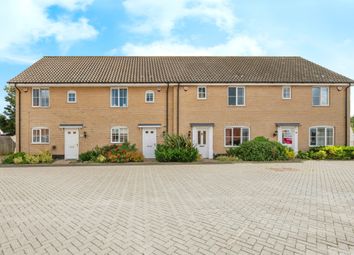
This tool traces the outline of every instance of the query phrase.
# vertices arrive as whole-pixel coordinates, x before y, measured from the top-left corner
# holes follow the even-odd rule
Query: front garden
[[[293,150],[275,141],[272,141],[264,137],[256,137],[255,139],[243,143],[239,146],[230,148],[227,150],[225,155],[219,155],[215,157],[216,161],[223,162],[248,161],[285,161],[297,159],[306,160],[354,160],[354,146],[330,146],[314,147],[305,152],[299,151],[296,156]],[[114,163],[143,162],[144,158],[141,152],[137,149],[135,144],[131,144],[127,143],[108,145],[101,147],[96,146],[95,149],[79,154],[79,162],[100,163]],[[189,137],[181,135],[172,135],[164,135],[164,140],[162,144],[158,144],[154,154],[158,162],[194,162],[201,159],[198,150]],[[23,152],[15,153],[5,156],[2,161],[3,164],[50,164],[54,161],[51,152],[46,151],[33,155]]]
[[[141,152],[139,152],[134,144],[126,143],[121,144],[117,144],[109,145],[101,147],[96,146],[94,149],[80,154],[79,158],[81,162],[86,162],[107,163],[105,162],[114,163],[138,162],[142,162],[144,158]]]

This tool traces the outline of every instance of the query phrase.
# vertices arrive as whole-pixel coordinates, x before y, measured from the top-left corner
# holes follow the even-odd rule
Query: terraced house
[[[128,141],[136,144],[146,158],[153,158],[155,145],[161,141],[165,133],[184,134],[190,136],[204,158],[212,158],[214,154],[224,153],[227,148],[238,145],[257,136],[264,136],[276,140],[298,151],[307,149],[311,146],[349,144],[350,139],[349,118],[349,88],[352,80],[300,57],[44,57],[14,78],[9,81],[17,89],[17,150],[33,153],[46,149],[58,156],[63,156],[67,159],[76,159],[80,153],[101,145]]]

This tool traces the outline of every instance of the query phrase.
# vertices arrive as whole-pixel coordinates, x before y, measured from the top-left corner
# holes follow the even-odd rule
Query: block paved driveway
[[[187,254],[354,254],[354,162],[321,162],[310,161],[303,163],[289,163],[253,164],[245,163],[225,165],[172,165],[65,167],[12,168],[0,168],[0,254]]]

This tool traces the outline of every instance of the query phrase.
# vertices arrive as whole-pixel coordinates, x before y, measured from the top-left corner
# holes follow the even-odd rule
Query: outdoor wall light
[[[183,91],[188,91],[188,87],[186,86],[182,88],[185,90]]]
[[[27,93],[28,92],[28,88],[26,87],[22,90]]]
[[[188,131],[188,137],[191,138],[191,131]]]
[[[157,91],[160,92],[161,91],[161,87],[157,87]]]
[[[343,89],[343,87],[341,86],[337,86],[337,91],[342,91]]]
[[[86,131],[82,132],[85,134],[83,134],[84,138],[87,138],[87,132]]]
[[[273,134],[273,137],[276,137],[278,135],[278,131],[276,129]]]

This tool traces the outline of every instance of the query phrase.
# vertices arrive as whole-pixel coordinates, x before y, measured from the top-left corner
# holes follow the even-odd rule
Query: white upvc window
[[[322,87],[318,86],[316,87],[312,87],[312,105],[315,106],[328,106],[329,104],[329,87]]]
[[[232,126],[230,127],[226,127],[224,131],[224,143],[225,147],[232,147],[241,145],[242,143],[250,140],[250,128],[248,127]]]
[[[32,107],[49,107],[49,89],[47,88],[33,88],[32,91]]]
[[[233,87],[228,87],[228,105],[231,106],[245,106],[245,87],[241,86],[231,86]]]
[[[126,88],[111,88],[111,107],[128,107],[128,89]]]
[[[291,99],[292,97],[292,95],[291,86],[283,86],[282,89],[282,99]]]
[[[145,92],[145,103],[154,103],[155,101],[155,95],[154,91],[150,90],[149,90]]]
[[[198,86],[197,89],[197,99],[199,100],[203,100],[207,99],[207,87],[205,86]]]
[[[128,142],[128,128],[126,127],[118,127],[116,126],[111,128],[111,143],[123,143]]]
[[[49,144],[49,129],[45,127],[34,127],[36,128],[32,128],[32,144]]]
[[[67,103],[76,103],[77,101],[77,96],[76,91],[72,90],[71,90],[67,92]]]
[[[321,146],[334,145],[334,127],[330,126],[316,126],[314,127],[310,127],[309,132],[309,145],[312,146]]]

